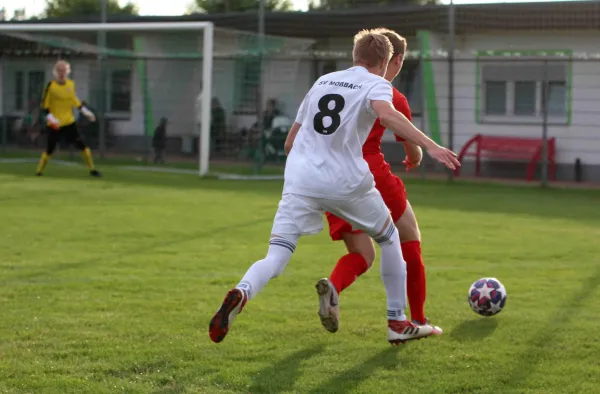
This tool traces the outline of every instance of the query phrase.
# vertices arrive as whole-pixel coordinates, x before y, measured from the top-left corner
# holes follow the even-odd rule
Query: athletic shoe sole
[[[320,318],[322,324],[328,332],[334,333],[338,331],[339,327],[339,323],[337,318],[331,311],[332,306],[330,302],[331,295],[331,291],[329,281],[325,278],[319,280],[315,286],[319,299],[320,306],[318,314]]]
[[[221,307],[210,321],[209,330],[209,335],[212,341],[216,343],[222,342],[228,332],[232,313],[244,300],[244,295],[240,289],[232,289],[226,296]]]

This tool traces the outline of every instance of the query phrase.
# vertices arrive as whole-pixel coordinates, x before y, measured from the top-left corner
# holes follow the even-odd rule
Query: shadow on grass
[[[489,336],[494,332],[498,325],[497,319],[491,317],[487,318],[481,317],[483,318],[468,320],[463,322],[453,329],[449,336],[453,339],[460,341],[474,341],[481,340]]]
[[[570,298],[554,312],[545,327],[540,327],[535,332],[528,345],[521,353],[512,358],[513,369],[500,374],[499,382],[502,386],[523,389],[523,384],[539,365],[553,357],[552,348],[556,343],[566,338],[574,328],[577,321],[578,312],[582,309],[589,306],[589,300],[595,293],[600,284],[600,266],[587,278],[583,281],[580,290],[572,294]]]
[[[318,394],[343,393],[349,392],[351,389],[355,389],[359,384],[366,380],[379,369],[395,369],[399,363],[397,355],[403,347],[390,347],[378,353],[372,357],[344,372],[333,376],[327,381],[318,387],[310,391],[310,393]]]
[[[248,392],[253,393],[276,393],[289,391],[299,377],[301,364],[305,361],[315,356],[324,350],[324,346],[321,344],[306,349],[295,352],[280,360],[273,360],[273,363],[267,367],[253,374],[253,383]]]
[[[417,202],[414,207],[418,211],[419,207],[429,207],[442,210],[462,211],[472,213],[478,212],[564,219],[595,224],[600,218],[600,210],[594,208],[600,199],[600,190],[582,190],[544,189],[496,184],[472,183],[465,181],[456,181],[451,184],[436,180],[427,180],[411,179],[406,181],[410,198]],[[159,187],[196,190],[207,190],[228,192],[257,194],[278,196],[282,188],[281,181],[228,181],[212,179],[201,179],[195,175],[185,174],[125,170],[112,166],[103,167],[105,177],[101,180],[92,180],[110,185],[120,184],[130,186]],[[80,180],[90,182],[86,169],[82,166],[70,167],[56,165],[50,167],[44,179]],[[0,164],[0,174],[8,174],[22,179],[33,178],[35,164]]]

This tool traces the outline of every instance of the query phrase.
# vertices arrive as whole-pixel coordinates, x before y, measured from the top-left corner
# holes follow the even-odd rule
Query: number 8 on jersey
[[[326,94],[319,99],[318,104],[319,112],[314,115],[313,122],[313,127],[316,132],[323,135],[331,135],[340,127],[341,121],[340,112],[344,109],[345,101],[343,97],[339,94]],[[324,123],[326,116],[332,120],[329,126],[325,126]],[[330,108],[330,103],[333,102],[334,104],[333,108]]]

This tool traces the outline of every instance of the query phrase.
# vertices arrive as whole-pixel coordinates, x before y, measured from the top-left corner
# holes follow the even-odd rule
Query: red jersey
[[[363,156],[369,165],[371,172],[374,173],[381,171],[389,171],[389,164],[384,159],[381,149],[382,138],[386,128],[380,123],[379,119],[377,119],[368,137],[363,146]],[[412,121],[411,111],[406,97],[395,88],[393,88],[393,98],[392,102],[395,109]],[[395,136],[397,141],[404,141],[401,137]]]

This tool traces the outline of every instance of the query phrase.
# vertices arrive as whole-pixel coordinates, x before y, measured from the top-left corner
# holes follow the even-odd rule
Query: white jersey
[[[377,117],[371,107],[371,100],[383,100],[392,103],[392,85],[383,78],[369,72],[364,67],[356,66],[349,69],[328,74],[318,79],[304,99],[297,114],[296,122],[302,124],[286,162],[284,193],[332,199],[344,199],[366,192],[374,186],[374,179],[362,154],[362,147],[368,136]]]

